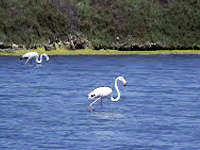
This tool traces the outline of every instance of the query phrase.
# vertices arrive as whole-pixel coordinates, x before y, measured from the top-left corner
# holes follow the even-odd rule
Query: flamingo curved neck
[[[117,92],[117,98],[115,98],[111,97],[111,101],[115,101],[115,102],[119,100],[120,98],[120,93],[118,87],[118,83],[117,85],[118,81],[118,78],[116,78],[115,81],[115,88]]]
[[[36,62],[38,63],[42,63],[43,57],[42,59],[42,55],[38,55],[37,57],[36,55]]]
[[[49,59],[49,57],[44,53],[45,54],[37,55],[36,58],[36,62],[38,63],[42,63],[43,59],[43,55],[46,59],[47,62]]]

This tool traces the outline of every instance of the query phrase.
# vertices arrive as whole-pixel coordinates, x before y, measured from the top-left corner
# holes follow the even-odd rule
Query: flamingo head
[[[122,82],[123,86],[126,86],[127,82],[123,76],[119,76],[118,79],[118,80]]]
[[[45,53],[41,54],[44,56],[45,56],[47,62],[48,60],[49,62],[49,56]]]
[[[88,99],[94,100],[93,99],[95,98],[95,94],[96,93],[92,92],[88,94]]]

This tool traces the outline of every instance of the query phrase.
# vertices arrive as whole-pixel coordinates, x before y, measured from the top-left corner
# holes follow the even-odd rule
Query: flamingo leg
[[[103,99],[101,99],[101,106],[103,106]]]
[[[26,61],[25,63],[26,65],[31,58],[30,56]]]
[[[88,108],[89,108],[90,112],[92,112],[94,108],[93,107],[94,104],[99,100],[101,100],[101,97],[98,98],[91,103],[90,104]]]

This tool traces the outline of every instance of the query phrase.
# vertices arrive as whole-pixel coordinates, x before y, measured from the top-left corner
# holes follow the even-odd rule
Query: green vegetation
[[[137,50],[138,49],[142,50],[169,49],[200,49],[200,1],[198,0],[117,0],[0,0],[0,41],[7,45],[14,43],[19,45],[23,45],[27,48],[34,48],[43,47],[44,45],[60,41],[70,41],[72,36],[75,35],[88,40],[92,48],[99,49]],[[79,45],[74,47],[76,48],[84,47]],[[75,44],[77,44],[76,39],[73,39]]]
[[[182,0],[171,1],[157,0],[150,1],[144,0],[104,0],[100,2],[96,0],[95,2],[88,0],[82,8],[81,22],[82,32],[88,35],[89,39],[93,41],[94,47],[101,47],[109,48],[113,42],[117,45],[117,44],[123,48],[121,49],[130,49],[136,45],[136,49],[140,47],[137,45],[143,45],[145,49],[149,48],[147,42],[152,43],[156,43],[158,46],[170,49],[196,48],[200,48],[200,12],[199,14],[200,2],[197,0],[190,0],[192,1]],[[120,41],[116,41],[116,37],[119,37]]]
[[[83,55],[87,56],[98,55],[106,56],[121,55],[161,55],[178,54],[180,55],[185,54],[200,54],[200,50],[163,50],[151,51],[147,50],[141,51],[127,51],[109,50],[94,50],[90,49],[78,50],[73,50],[59,49],[50,51],[46,51],[43,49],[37,49],[35,50],[19,50],[4,52],[0,52],[0,56],[21,56],[26,53],[32,51],[36,51],[41,54],[44,53],[45,53],[51,56],[52,55],[63,55],[70,56]]]
[[[61,38],[67,35],[70,31],[70,22],[68,14],[61,12],[57,6],[47,0],[41,0],[43,1],[35,0],[0,0],[0,41],[8,43],[14,43],[19,44],[26,45],[27,48],[40,46],[49,40],[54,42],[57,38]]]

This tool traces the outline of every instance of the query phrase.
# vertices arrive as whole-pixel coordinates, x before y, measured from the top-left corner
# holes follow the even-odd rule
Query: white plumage
[[[38,63],[42,63],[43,59],[43,55],[45,58],[47,62],[49,60],[49,56],[48,55],[44,53],[40,55],[36,52],[29,52],[25,54],[20,58],[23,59],[27,59],[25,63],[26,65],[28,62],[28,61],[34,58],[36,59],[34,60]]]
[[[91,112],[93,109],[93,107],[92,107],[98,100],[102,100],[102,98],[109,97],[111,100],[112,101],[116,102],[117,101],[120,99],[120,94],[117,83],[119,82],[117,81],[123,82],[121,83],[125,86],[127,82],[124,78],[125,77],[120,76],[116,78],[115,81],[115,88],[117,92],[118,95],[117,98],[113,98],[112,95],[112,89],[109,87],[100,87],[95,89],[88,94],[88,99],[93,99],[91,100],[95,99],[91,104],[90,102],[89,109]]]
[[[88,95],[89,100],[90,99],[95,99],[93,98],[103,97],[101,98],[111,96],[112,92],[112,89],[109,87],[100,87],[95,89]]]

